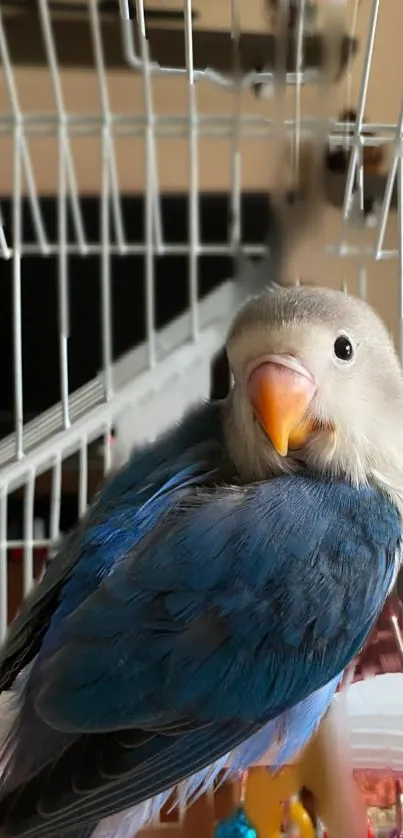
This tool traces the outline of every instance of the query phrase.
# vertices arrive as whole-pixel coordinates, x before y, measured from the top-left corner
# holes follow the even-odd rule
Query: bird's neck
[[[267,442],[262,431],[257,427],[250,404],[233,390],[222,404],[222,412],[224,435],[228,453],[242,482],[270,479],[286,473],[295,473],[306,467],[312,473],[326,478],[343,479],[356,486],[375,485],[388,495],[397,509],[403,522],[403,450],[398,452],[392,441],[397,438],[396,433],[389,433],[388,429],[380,430],[379,445],[372,451],[368,446],[368,441],[349,433],[339,434],[334,438],[325,430],[314,435],[303,449],[287,457],[280,457],[277,453]]]

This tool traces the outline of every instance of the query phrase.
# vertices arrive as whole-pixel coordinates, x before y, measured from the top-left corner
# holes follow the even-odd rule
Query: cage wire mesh
[[[13,389],[14,427],[0,442],[0,634],[2,638],[21,598],[28,593],[60,535],[62,499],[68,492],[78,500],[71,517],[84,514],[89,498],[112,464],[111,428],[121,425],[120,459],[124,459],[132,442],[150,439],[177,419],[190,404],[209,395],[211,360],[222,345],[234,304],[234,285],[228,260],[242,252],[256,257],[264,252],[263,242],[246,236],[242,194],[269,188],[270,139],[273,128],[270,67],[244,68],[240,46],[244,31],[266,32],[269,25],[265,2],[172,0],[170,8],[181,15],[177,24],[168,23],[165,31],[182,40],[184,65],[156,60],[149,11],[162,12],[158,0],[144,8],[143,0],[120,0],[120,7],[94,0],[64,4],[56,0],[0,4],[0,50],[2,73],[0,128],[0,241],[2,294],[9,288],[7,311],[10,347],[2,373]],[[403,23],[402,11],[393,0],[346,0],[346,33],[349,37],[343,77],[335,83],[334,120],[329,129],[329,148],[349,150],[346,172],[329,172],[326,242],[315,245],[320,264],[318,279],[368,297],[386,318],[402,350],[402,164],[401,143],[403,117],[400,51],[389,43],[392,29],[402,32],[395,16]],[[40,302],[48,294],[42,278],[47,270],[53,288],[52,305],[47,310],[55,339],[52,352],[58,371],[58,392],[53,405],[31,418],[24,401],[27,389],[40,386],[29,377],[28,353],[40,352],[41,332],[37,336],[37,349],[26,347],[27,285]],[[305,63],[307,0],[301,0],[293,36],[295,64],[288,73],[287,123],[294,176],[299,177],[304,146],[312,130],[312,90],[317,72]],[[103,360],[94,374],[78,386],[71,369],[71,293],[76,274],[86,283],[86,266],[96,259],[99,300],[96,311],[87,311],[87,324],[95,320]],[[141,259],[128,281],[133,288],[133,319],[141,308],[144,324],[142,339],[118,357],[114,347],[112,303],[114,285],[129,259]],[[156,288],[160,261],[172,261],[172,289],[179,257],[187,280],[186,306],[161,327],[156,318]],[[231,34],[232,71],[219,72],[195,61],[207,27]],[[201,195],[213,191],[227,194],[231,223],[221,240],[202,229]],[[171,235],[163,196],[176,190],[187,194],[183,239]],[[379,79],[388,86],[389,119],[372,123],[366,118],[369,90]],[[201,290],[203,258],[224,258],[215,282]],[[140,221],[135,219],[126,195],[142,191],[144,198]],[[82,29],[71,49],[82,53],[77,66],[65,54],[77,20]],[[337,102],[355,110],[354,122],[337,121]],[[383,171],[373,171],[369,164],[379,150],[384,153]],[[96,199],[86,216],[83,208],[88,193]],[[113,37],[120,63],[111,58]],[[12,562],[19,562],[20,574],[12,574]],[[351,48],[358,35],[358,51]]]

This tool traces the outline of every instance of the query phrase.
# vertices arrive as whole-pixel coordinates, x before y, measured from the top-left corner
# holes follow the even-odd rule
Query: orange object
[[[249,769],[245,792],[245,799],[244,806],[248,820],[256,830],[260,838],[279,838],[283,809],[283,803],[296,792],[298,782],[295,768],[290,766],[283,769],[275,775],[271,775],[266,767],[257,767]],[[301,836],[301,838],[311,838],[311,836]]]

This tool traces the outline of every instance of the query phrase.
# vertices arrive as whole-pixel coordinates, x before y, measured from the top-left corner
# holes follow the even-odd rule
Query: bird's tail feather
[[[8,742],[12,730],[19,711],[19,701],[15,691],[6,691],[0,694],[0,745]],[[6,749],[3,747],[0,751],[0,781],[7,766],[8,762]]]
[[[273,720],[233,751],[180,783],[177,789],[168,789],[154,798],[132,808],[104,819],[98,824],[91,838],[132,838],[146,824],[155,820],[163,806],[172,798],[173,806],[180,805],[184,806],[190,801],[194,802],[198,797],[216,784],[220,783],[262,760],[274,770],[291,761],[302,748],[306,745],[329,706],[333,698],[340,680],[339,676],[277,719]],[[76,838],[87,838],[81,835]]]
[[[25,688],[34,661],[33,661],[21,671],[16,678],[10,690],[4,690],[0,695],[0,782],[9,765],[10,753],[13,747],[13,733],[19,714],[21,707],[21,697]]]

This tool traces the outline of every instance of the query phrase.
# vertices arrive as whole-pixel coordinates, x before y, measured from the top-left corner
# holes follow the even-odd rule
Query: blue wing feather
[[[303,476],[283,478],[245,488],[223,488],[177,501],[173,512],[145,543],[126,544],[127,555],[90,598],[66,622],[55,619],[51,634],[54,654],[44,667],[37,705],[46,721],[62,729],[86,732],[112,729],[118,721],[123,726],[146,726],[148,717],[161,717],[174,706],[179,714],[205,722],[247,717],[257,719],[278,715],[326,683],[343,669],[367,636],[391,583],[400,533],[397,513],[386,499],[372,489],[354,489],[342,483],[325,483]],[[102,700],[93,703],[102,683]],[[117,671],[116,660],[126,661]],[[116,522],[111,521],[111,530],[116,533]]]
[[[44,577],[25,601],[19,614],[12,624],[6,642],[0,651],[0,690],[9,689],[18,673],[30,662],[39,650],[51,616],[58,602],[60,589],[70,577],[74,565],[80,564],[79,582],[75,597],[71,596],[70,604],[73,609],[96,588],[100,579],[113,565],[116,560],[115,552],[107,550],[107,539],[100,552],[89,545],[86,553],[85,533],[97,526],[101,527],[112,510],[130,507],[133,513],[132,524],[137,525],[134,516],[139,507],[145,508],[150,498],[179,486],[186,470],[207,472],[216,465],[216,452],[222,449],[221,403],[208,403],[189,413],[181,424],[154,443],[134,452],[127,465],[103,487],[86,515],[74,530],[65,537],[58,553],[48,568]],[[143,512],[143,530],[147,523],[147,517]]]

